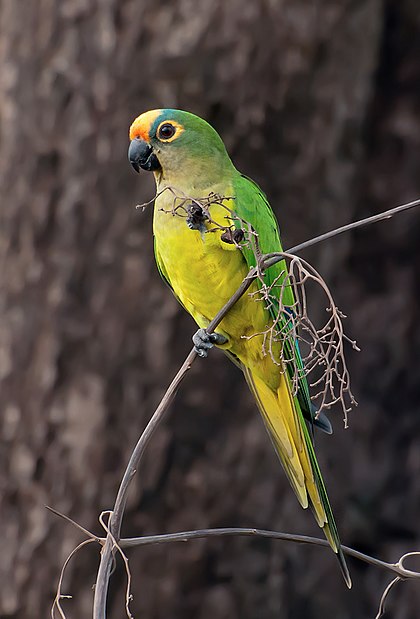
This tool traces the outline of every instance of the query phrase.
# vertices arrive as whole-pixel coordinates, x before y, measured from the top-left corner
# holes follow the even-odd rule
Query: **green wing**
[[[235,210],[239,218],[250,223],[253,228],[258,235],[258,246],[262,254],[282,251],[278,224],[265,195],[252,180],[238,174],[233,184],[235,195]],[[304,438],[308,451],[309,458],[321,501],[323,505],[327,519],[327,523],[324,528],[325,533],[331,544],[336,550],[341,568],[345,579],[350,588],[351,581],[341,548],[337,529],[325,487],[316,457],[311,436],[304,419],[305,417],[317,425],[323,425],[314,420],[315,409],[311,403],[307,381],[303,371],[303,365],[297,342],[290,343],[286,341],[285,346],[295,346],[298,370],[302,370],[298,383],[298,392],[295,398],[296,410],[301,423]],[[284,260],[269,268],[263,277],[268,285],[284,282],[287,272],[287,268]],[[283,295],[283,305],[290,306],[291,310],[291,320],[293,316],[294,298],[292,287],[285,287]],[[255,252],[250,248],[244,248],[243,253],[249,267],[256,265]],[[271,309],[272,317],[276,318],[278,312],[280,288],[275,286],[272,290],[277,302]],[[291,367],[287,367],[288,374],[291,380],[296,368],[289,363]],[[284,316],[282,327],[287,327],[288,318]],[[286,350],[287,358],[292,358],[290,350]],[[327,428],[322,428],[328,431],[328,419],[324,417]]]
[[[255,182],[245,176],[240,175],[234,180],[235,204],[235,210],[240,219],[251,224],[252,228],[258,233],[258,249],[262,254],[283,251],[277,221],[265,195]],[[297,340],[292,344],[287,338],[284,343],[286,359],[295,359],[297,364],[287,363],[287,371],[291,380],[297,368],[299,374],[297,398],[304,414],[311,421],[314,417],[314,408],[311,402],[308,385],[304,372],[304,368]],[[272,300],[273,304],[270,308],[271,317],[276,320],[279,309],[279,299],[281,287],[286,277],[287,269],[286,262],[282,260],[268,269],[264,276],[265,283],[270,287],[274,298]],[[291,320],[293,319],[295,299],[292,288],[286,285],[283,290],[282,297],[283,305],[290,307]],[[249,267],[256,265],[255,248],[244,248],[243,253]],[[280,323],[280,328],[286,331],[288,327],[288,320],[284,315]],[[240,227],[242,223],[238,221],[234,224]],[[324,419],[324,425],[329,425]]]

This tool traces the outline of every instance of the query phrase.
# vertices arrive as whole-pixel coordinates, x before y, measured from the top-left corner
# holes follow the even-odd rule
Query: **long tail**
[[[337,556],[344,579],[350,589],[352,584],[347,565],[343,554],[337,529],[308,429],[300,408],[297,398],[292,395],[287,377],[282,374],[279,388],[276,393],[248,368],[242,366],[246,379],[251,390],[254,395],[272,441],[280,460],[299,501],[303,508],[311,507],[318,524],[322,529],[333,550]]]

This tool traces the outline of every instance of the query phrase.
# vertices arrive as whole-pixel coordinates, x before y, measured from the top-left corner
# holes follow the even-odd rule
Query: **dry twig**
[[[345,316],[336,305],[327,284],[320,274],[305,260],[288,252],[277,252],[276,257],[285,259],[287,268],[279,274],[272,284],[268,285],[262,280],[260,289],[255,294],[258,300],[264,302],[267,309],[274,313],[274,320],[270,321],[265,331],[248,336],[248,340],[256,336],[262,336],[263,353],[271,355],[271,360],[283,370],[292,368],[291,378],[293,391],[296,395],[301,380],[318,370],[318,375],[310,385],[319,391],[311,398],[317,401],[318,415],[323,409],[327,409],[339,402],[343,410],[345,427],[348,427],[348,413],[357,403],[351,391],[349,374],[344,353],[344,342],[348,341],[355,350],[359,350],[355,341],[350,340],[344,333],[342,320]],[[321,289],[327,301],[326,309],[327,318],[322,325],[316,327],[310,316],[308,306],[308,293],[307,286],[312,282]],[[286,295],[290,287],[293,291],[295,301],[293,305],[287,304]],[[304,344],[307,353],[302,354],[302,345],[298,348],[296,343]],[[261,263],[264,267],[266,260],[263,256]]]
[[[112,511],[106,510],[101,513],[99,517],[99,521],[106,533],[108,537],[104,540],[105,544],[109,537],[113,544],[113,549],[118,551],[124,563],[127,579],[125,599],[125,608],[128,619],[134,619],[130,609],[130,602],[132,601],[131,586],[131,571],[130,571],[128,559],[123,550],[121,545],[113,536],[110,530],[109,526],[105,521],[105,517],[108,517],[108,523],[110,520],[112,515]]]
[[[55,609],[57,609],[61,618],[66,619],[66,616],[63,609],[61,605],[61,599],[72,599],[71,595],[62,594],[62,585],[66,569],[70,561],[82,548],[96,540],[90,534],[89,538],[81,542],[69,555],[63,565],[61,570],[56,593],[51,610],[51,615],[52,619],[54,619],[55,615]],[[50,510],[56,513],[54,510]]]
[[[258,537],[319,546],[329,549],[329,544],[327,540],[315,537],[254,528],[217,528],[186,531],[174,533],[152,535],[120,539],[118,544],[114,538],[114,547],[123,557],[127,576],[126,595],[126,608],[127,616],[132,619],[129,608],[129,604],[132,598],[130,591],[131,587],[131,575],[127,558],[122,549],[150,545],[180,542],[184,543],[198,539],[233,536]],[[344,553],[366,563],[383,569],[397,575],[386,588],[382,594],[376,619],[380,619],[384,613],[386,600],[393,586],[398,582],[406,580],[420,580],[420,573],[404,567],[404,560],[410,556],[419,556],[420,552],[410,552],[405,554],[395,563],[386,562],[351,548],[343,545],[341,547]],[[57,593],[54,604],[59,609],[61,618],[66,619],[58,600],[65,598],[70,599],[71,596],[61,594],[61,586],[65,568],[70,560],[82,546],[95,540],[103,546],[107,543],[107,538],[99,538],[71,519],[64,516],[66,520],[85,533],[89,538],[76,547],[68,558],[62,570]],[[104,521],[104,516],[111,517],[111,512],[107,511],[101,513],[99,520],[108,535],[112,535]],[[63,517],[61,513],[49,508],[56,515]]]

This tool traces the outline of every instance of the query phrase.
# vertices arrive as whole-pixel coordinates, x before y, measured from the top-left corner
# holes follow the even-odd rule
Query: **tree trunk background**
[[[159,279],[152,253],[151,208],[144,215],[133,207],[154,195],[151,177],[134,175],[126,159],[128,126],[137,114],[154,107],[182,107],[203,116],[219,130],[239,168],[263,186],[281,223],[285,247],[341,224],[420,196],[420,12],[418,0],[227,1],[43,0],[1,0],[0,83],[1,305],[0,340],[1,425],[0,478],[1,495],[0,618],[48,617],[62,562],[81,537],[77,531],[45,510],[47,503],[99,534],[98,513],[112,507],[117,487],[135,441],[190,347],[194,325]],[[420,474],[419,357],[420,215],[415,212],[327,243],[304,255],[324,274],[347,318],[347,331],[362,347],[361,354],[349,353],[354,390],[360,404],[344,432],[339,411],[333,412],[334,438],[318,436],[317,446],[343,542],[388,560],[419,548]],[[167,422],[158,430],[132,489],[122,532],[127,535],[216,526],[252,526],[319,534],[310,513],[301,510],[279,466],[241,374],[216,351],[205,362],[197,361],[181,390]],[[351,560],[354,590],[346,591],[333,555],[318,548],[241,538],[137,549],[129,552],[133,581],[133,615],[149,619],[351,619],[372,619],[389,575]],[[65,604],[68,618],[89,618],[99,550],[91,545],[69,564],[64,590],[75,598]],[[420,602],[419,585],[400,583],[388,602],[390,618],[416,619]],[[124,571],[120,564],[111,582],[109,618],[123,617]]]

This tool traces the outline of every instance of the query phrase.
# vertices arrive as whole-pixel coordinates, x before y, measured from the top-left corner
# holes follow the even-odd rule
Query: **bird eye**
[[[176,129],[172,124],[168,123],[164,123],[159,127],[158,132],[158,138],[165,140],[167,140],[174,136]]]

